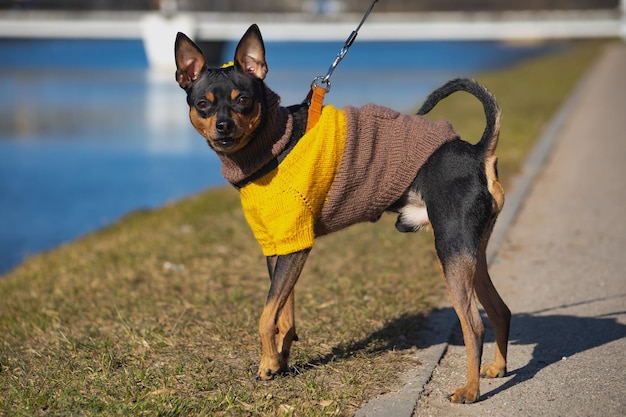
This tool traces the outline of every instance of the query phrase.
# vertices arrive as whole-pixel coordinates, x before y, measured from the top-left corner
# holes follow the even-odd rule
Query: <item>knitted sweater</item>
[[[266,256],[283,255],[312,247],[315,237],[322,236],[360,222],[378,220],[384,211],[401,197],[415,178],[420,168],[429,156],[444,143],[458,137],[449,122],[441,121],[433,123],[422,117],[403,115],[390,109],[370,104],[359,108],[347,107],[342,111],[326,105],[317,124],[303,136],[285,158],[275,169],[242,187],[240,191],[245,216]],[[222,171],[226,179],[233,183],[243,180],[273,158],[263,154],[257,154],[263,162],[251,163],[256,154],[244,150],[243,154],[234,156],[220,155],[223,163]],[[274,150],[268,153],[277,156],[287,144],[292,129],[291,116],[287,115],[285,121],[265,127],[255,140],[253,147],[258,149],[260,145]]]

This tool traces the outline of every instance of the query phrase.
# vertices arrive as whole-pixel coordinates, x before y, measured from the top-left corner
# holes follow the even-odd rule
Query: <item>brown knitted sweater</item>
[[[360,108],[348,107],[344,109],[347,116],[347,131],[346,142],[340,167],[320,216],[315,225],[315,236],[321,236],[363,221],[377,221],[385,210],[399,199],[408,188],[417,175],[418,171],[432,153],[444,143],[459,137],[448,121],[432,122],[420,116],[405,115],[391,109],[376,105],[369,104]]]

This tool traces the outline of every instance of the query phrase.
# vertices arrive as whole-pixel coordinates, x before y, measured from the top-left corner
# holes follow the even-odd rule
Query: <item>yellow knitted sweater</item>
[[[320,119],[316,125],[299,140],[298,144],[275,169],[240,189],[241,199],[245,216],[265,256],[282,255],[312,247],[315,238],[314,227],[339,168],[345,144],[346,132],[346,114],[331,106],[325,106]]]

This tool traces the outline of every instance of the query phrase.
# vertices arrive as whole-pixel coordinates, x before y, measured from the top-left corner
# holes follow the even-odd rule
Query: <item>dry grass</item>
[[[264,260],[242,216],[236,191],[219,188],[152,212],[136,212],[109,228],[32,259],[0,281],[0,414],[16,416],[49,415],[300,415],[304,416],[351,415],[366,399],[393,387],[401,370],[416,364],[420,346],[416,336],[423,320],[444,295],[430,234],[407,235],[395,233],[392,216],[385,216],[377,226],[361,225],[319,241],[307,265],[296,291],[299,341],[292,352],[292,373],[268,383],[255,383],[252,369],[261,355],[256,324],[269,285]],[[535,60],[508,70],[479,77],[498,96],[505,114],[500,152],[502,171],[507,182],[518,167],[544,125],[600,48],[601,44],[581,44],[564,54]],[[447,101],[438,113],[451,117],[464,137],[478,137],[483,129],[480,106],[463,99]]]

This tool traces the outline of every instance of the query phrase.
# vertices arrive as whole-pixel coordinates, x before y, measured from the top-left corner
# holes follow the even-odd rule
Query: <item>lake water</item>
[[[130,211],[156,207],[208,188],[226,184],[220,175],[218,160],[191,126],[188,119],[184,93],[175,82],[173,74],[160,74],[149,71],[142,45],[139,41],[82,41],[40,40],[40,41],[0,41],[0,275],[16,266],[28,256],[49,249],[113,222]],[[326,97],[326,103],[341,107],[347,104],[360,105],[371,101],[403,111],[412,109],[434,88],[453,77],[470,75],[478,71],[504,67],[529,57],[567,47],[564,43],[538,46],[500,44],[493,42],[404,42],[382,43],[357,41],[332,77],[332,91]],[[281,95],[286,105],[302,101],[314,76],[323,75],[341,47],[341,43],[285,43],[267,43],[269,71],[267,83]],[[223,61],[231,60],[233,44],[227,46]]]

